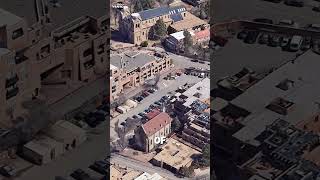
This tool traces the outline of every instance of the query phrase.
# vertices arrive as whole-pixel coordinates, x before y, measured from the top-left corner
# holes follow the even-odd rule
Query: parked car
[[[153,103],[159,106],[161,106],[161,103],[159,101],[155,101],[157,102]]]
[[[290,38],[288,37],[283,37],[281,41],[280,46],[284,48],[285,47],[287,47],[290,41]]]
[[[144,98],[142,96],[138,96],[136,99],[136,101],[141,102]]]
[[[257,18],[252,21],[256,22],[269,24],[273,24],[273,21],[271,19],[263,18]]]
[[[141,112],[137,114],[140,115],[138,116],[145,117],[145,113],[143,112]]]
[[[311,48],[311,39],[312,41],[311,37],[305,37],[301,45],[300,49],[303,51],[305,51]]]
[[[201,64],[205,64],[205,62],[203,61],[197,61]]]
[[[151,93],[151,94],[155,92],[153,89],[149,89],[147,92]]]
[[[250,44],[254,44],[255,43],[257,38],[259,34],[259,32],[257,31],[250,31],[244,40],[244,42]]]
[[[268,45],[274,47],[275,47],[279,46],[281,41],[281,37],[279,35],[275,35],[271,37]]]
[[[16,175],[17,173],[16,167],[15,169],[13,166],[7,165],[5,165],[1,167],[0,170],[0,174],[6,177],[11,177]]]
[[[285,4],[291,6],[299,7],[303,7],[304,5],[304,0],[285,0]]]
[[[258,43],[259,42],[261,44],[267,44],[269,39],[269,34],[265,33],[262,33],[259,37]]]
[[[248,34],[249,31],[247,30],[243,30],[239,32],[237,36],[238,39],[242,39],[241,40],[246,38]]]
[[[320,12],[320,6],[315,6],[317,7],[313,7],[312,10],[316,12]]]
[[[98,120],[94,117],[92,116],[90,117],[86,117],[85,122],[92,128],[94,128],[102,122]]]
[[[70,174],[71,177],[77,180],[83,180],[88,179],[90,178],[89,174],[88,174],[84,171],[82,169],[78,169],[76,170]]]
[[[193,59],[190,61],[194,62],[198,62],[198,60],[197,59]]]
[[[280,20],[278,24],[279,25],[284,26],[295,27],[296,28],[300,26],[295,22],[296,21],[285,19],[281,20]]]
[[[136,115],[133,115],[132,117],[133,119],[137,119],[140,118]]]
[[[306,27],[307,30],[318,31],[320,31],[320,24],[308,24]]]

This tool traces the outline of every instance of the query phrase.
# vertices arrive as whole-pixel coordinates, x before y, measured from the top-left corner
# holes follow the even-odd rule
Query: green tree
[[[181,128],[182,125],[179,119],[178,118],[174,118],[172,122],[172,126],[171,127],[173,132],[178,132]]]
[[[189,31],[185,30],[184,31],[184,44],[183,42],[184,48],[184,52],[188,55],[192,54],[191,53],[191,51],[193,44],[193,42],[192,37]]]
[[[142,47],[147,47],[148,45],[148,41],[143,41],[141,44]]]
[[[178,173],[185,177],[191,177],[192,176],[194,171],[191,165],[190,167],[183,166],[179,169]]]
[[[210,164],[210,144],[206,144],[203,148],[202,150],[202,154],[199,164],[205,166],[209,166]]]
[[[133,3],[133,12],[139,12],[145,10],[151,9],[154,8],[156,3],[155,4],[155,0],[134,0]]]
[[[161,19],[159,19],[152,28],[151,31],[151,38],[155,40],[157,40],[161,39],[165,37],[167,33],[167,28],[163,20]]]

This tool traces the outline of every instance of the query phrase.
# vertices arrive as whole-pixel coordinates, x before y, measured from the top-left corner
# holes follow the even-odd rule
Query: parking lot
[[[243,67],[247,67],[259,73],[267,72],[272,68],[277,67],[289,60],[293,59],[297,55],[295,53],[284,51],[279,47],[276,48],[264,45],[257,44],[247,44],[236,38],[232,38],[234,39],[230,39],[226,46],[219,51],[215,53],[213,58],[216,60],[213,63],[214,68],[213,77],[211,88],[217,87],[214,85],[218,80],[222,78],[236,73],[240,71]]]
[[[214,17],[213,21],[215,22],[228,21],[234,19],[245,19],[250,20],[256,18],[267,18],[276,20],[285,19],[289,19],[293,20],[297,22],[308,24],[320,24],[319,16],[319,12],[312,11],[312,7],[320,5],[318,1],[310,0],[305,1],[305,7],[298,7],[288,6],[283,3],[283,1],[279,3],[275,3],[267,1],[261,0],[248,0],[244,1],[224,0],[214,0],[212,6],[214,9]]]
[[[145,98],[139,103],[137,107],[128,112],[124,114],[122,114],[111,120],[110,125],[111,129],[110,130],[110,139],[111,141],[115,141],[117,139],[117,135],[114,130],[115,124],[118,120],[120,124],[125,121],[128,117],[132,117],[133,115],[137,115],[138,113],[143,112],[152,104],[156,101],[160,100],[162,96],[164,96],[171,92],[175,91],[178,87],[183,85],[187,83],[191,84],[195,84],[201,80],[201,78],[194,76],[185,75],[183,74],[175,80],[161,80],[158,85],[159,86],[159,90]]]

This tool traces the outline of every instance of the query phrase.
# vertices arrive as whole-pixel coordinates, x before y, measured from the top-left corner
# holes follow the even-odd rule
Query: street
[[[139,161],[119,155],[115,154],[112,154],[111,159],[111,163],[114,163],[119,164],[123,166],[127,166],[128,167],[142,172],[146,172],[150,174],[158,173],[161,176],[170,180],[178,180],[182,179],[175,176],[171,172],[159,167],[154,166],[148,163],[143,163]],[[185,179],[189,179],[187,178],[182,178]]]

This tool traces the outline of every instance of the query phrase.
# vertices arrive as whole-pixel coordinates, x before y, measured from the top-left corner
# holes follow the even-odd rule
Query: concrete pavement
[[[114,163],[119,164],[123,166],[127,166],[128,167],[142,172],[146,172],[152,174],[157,173],[163,177],[168,179],[171,180],[179,180],[183,179],[175,176],[171,172],[159,167],[154,166],[149,163],[143,163],[139,161],[116,154],[112,154],[111,159],[111,163]],[[187,178],[183,178],[184,179],[189,179]]]

